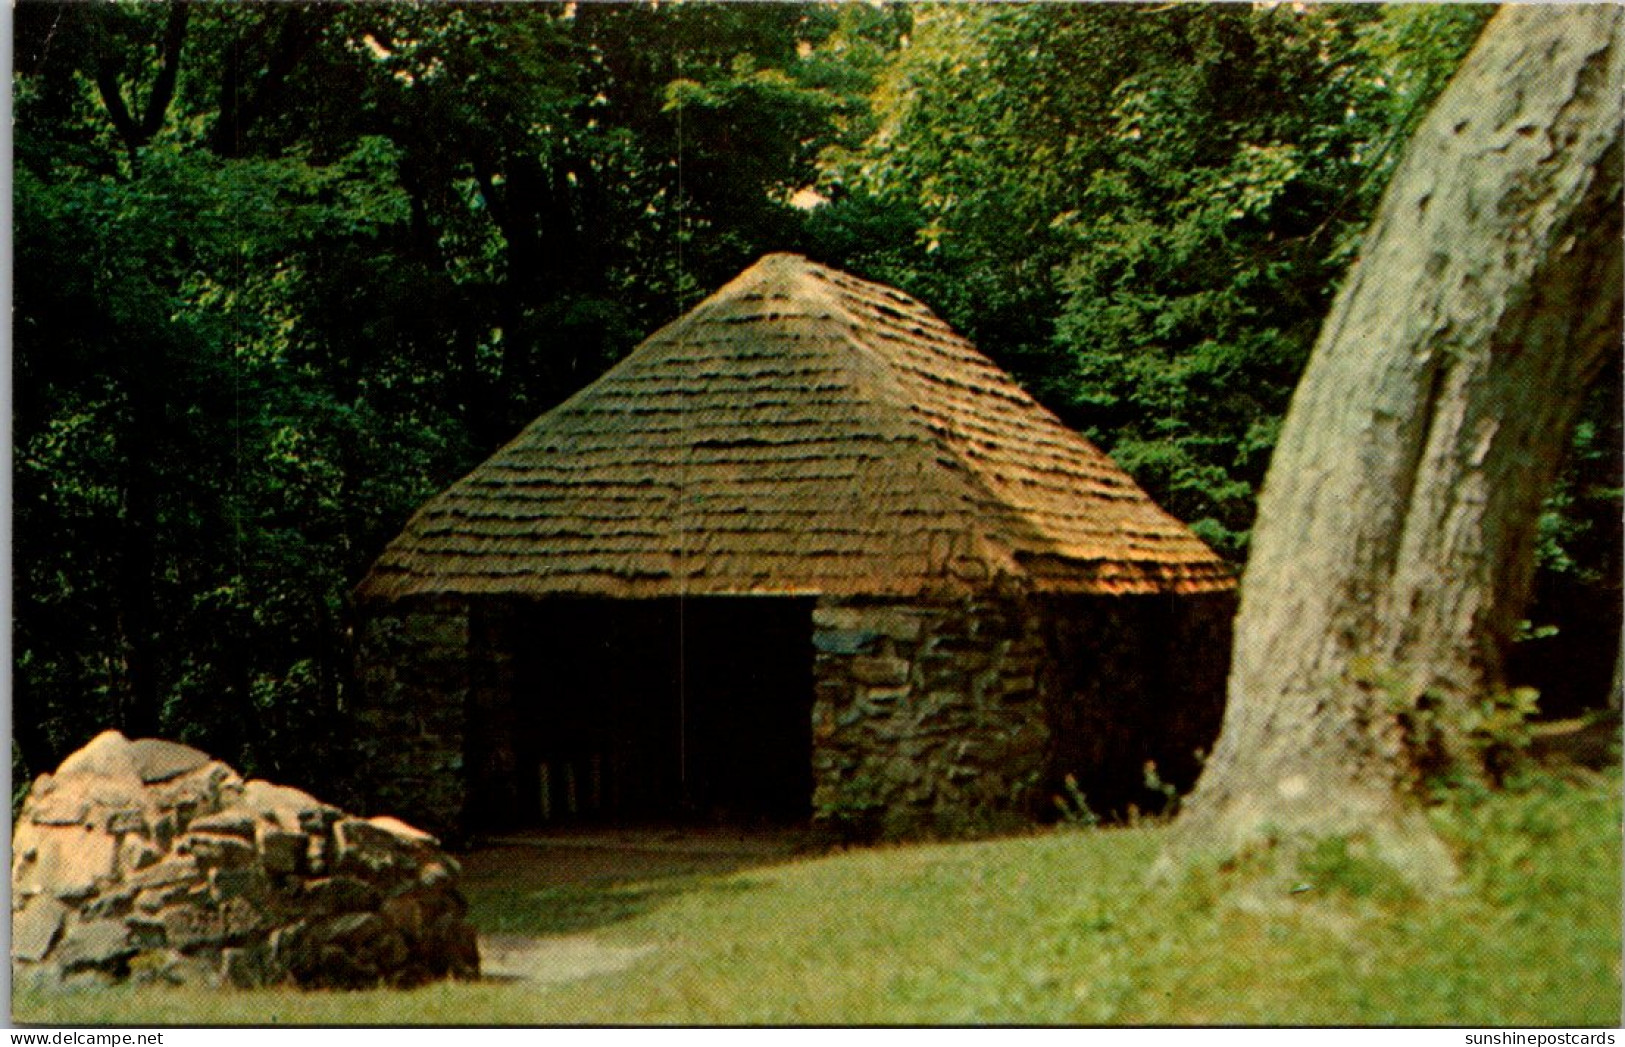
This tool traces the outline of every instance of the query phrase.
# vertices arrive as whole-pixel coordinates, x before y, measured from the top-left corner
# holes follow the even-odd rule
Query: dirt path
[[[766,832],[712,829],[617,828],[596,830],[533,831],[493,837],[462,859],[464,884],[471,892],[519,885],[540,890],[571,887],[612,889],[620,885],[654,886],[692,876],[724,874],[746,868],[781,863],[812,849],[804,833],[791,831]],[[483,974],[494,980],[560,984],[624,970],[656,951],[655,945],[633,946],[603,943],[591,931],[544,936],[495,933],[480,936]]]
[[[589,935],[542,938],[514,935],[496,934],[480,936],[482,977],[500,981],[520,980],[551,984],[561,984],[622,970],[655,951],[655,946],[617,946],[599,942]]]

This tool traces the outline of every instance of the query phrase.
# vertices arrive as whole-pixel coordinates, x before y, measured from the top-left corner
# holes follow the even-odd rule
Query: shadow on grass
[[[471,906],[470,919],[482,934],[511,934],[551,936],[584,932],[636,917],[688,894],[734,895],[751,890],[755,885],[748,881],[719,879],[716,875],[693,875],[652,882],[583,884],[529,889],[521,887],[493,887],[467,892]]]
[[[792,853],[699,847],[625,846],[577,843],[566,839],[540,837],[529,843],[508,842],[478,849],[463,857],[463,890],[471,905],[470,919],[482,933],[545,936],[579,933],[634,918],[688,894],[734,895],[754,888],[750,880],[729,878],[732,873],[791,861]]]

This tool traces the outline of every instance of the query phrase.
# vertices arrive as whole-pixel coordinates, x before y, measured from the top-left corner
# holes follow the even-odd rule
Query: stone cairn
[[[355,818],[294,788],[241,778],[232,768],[191,747],[156,739],[131,740],[109,730],[34,783],[13,830],[13,980],[20,985],[90,985],[123,982],[249,987],[287,985],[309,988],[407,987],[443,978],[475,978],[480,973],[476,937],[456,882],[460,869],[432,837],[393,818]]]

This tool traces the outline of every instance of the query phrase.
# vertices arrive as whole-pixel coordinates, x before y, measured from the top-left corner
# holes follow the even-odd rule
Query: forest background
[[[351,587],[416,506],[763,253],[790,249],[923,299],[1240,568],[1261,481],[1296,379],[1403,144],[1490,14],[1487,6],[958,4],[77,4],[25,0],[14,9],[13,782],[21,788],[103,727],[189,741],[250,772],[342,797]],[[1618,667],[1621,599],[1621,375],[1617,357],[1595,386],[1541,525],[1537,595],[1511,670],[1555,716],[1604,703]]]

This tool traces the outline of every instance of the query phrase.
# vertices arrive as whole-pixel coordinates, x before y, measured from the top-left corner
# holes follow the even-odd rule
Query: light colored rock
[[[899,642],[912,643],[919,640],[923,627],[921,615],[899,608],[820,607],[813,610],[812,621],[817,628],[851,632],[867,632]]]
[[[182,901],[194,889],[194,884],[186,881],[165,886],[151,887],[138,892],[135,898],[133,907],[137,912],[145,914],[154,914],[167,907]]]
[[[856,682],[874,687],[896,687],[907,684],[911,665],[907,660],[893,656],[879,655],[861,655],[851,659],[849,671]]]
[[[419,849],[416,842],[364,820],[347,818],[334,825],[335,866],[338,871],[373,877],[394,877],[417,865],[411,853]]]
[[[104,808],[123,809],[141,809],[147,805],[145,787],[137,775],[85,775],[70,780],[80,783],[84,793],[94,804]]]
[[[57,791],[37,804],[32,805],[27,813],[27,818],[35,824],[56,826],[82,824],[91,809],[90,799],[80,790],[76,789],[68,793]]]
[[[254,846],[242,837],[210,832],[189,832],[176,843],[176,849],[179,853],[192,855],[200,865],[207,867],[236,866],[245,865],[254,859]]]
[[[84,747],[68,757],[53,776],[59,780],[66,778],[86,775],[117,779],[133,779],[139,783],[141,779],[130,741],[117,731],[109,730],[98,735]]]
[[[84,922],[71,921],[63,933],[62,940],[54,954],[54,959],[66,972],[80,968],[101,966],[111,961],[132,955],[138,950],[130,944],[129,930],[124,921],[116,919],[96,919]]]
[[[368,824],[384,830],[399,839],[412,844],[430,847],[439,847],[439,839],[392,816],[377,816],[366,820]]]
[[[36,825],[24,827],[20,824],[14,846],[18,858],[13,868],[13,890],[25,894],[47,892],[66,900],[83,898],[93,892],[101,881],[111,878],[114,874],[117,844],[114,838],[98,831],[79,826]]]
[[[37,961],[43,958],[55,944],[65,918],[70,911],[69,907],[48,894],[29,898],[22,910],[14,914],[12,922],[12,950],[14,958],[27,961]]]
[[[256,834],[256,815],[244,806],[239,805],[211,814],[195,818],[188,827],[189,831],[233,836],[251,840]]]
[[[101,822],[103,830],[113,835],[130,834],[137,834],[144,837],[151,834],[149,811],[143,807],[130,806],[108,811],[98,811],[97,816]]]
[[[137,835],[130,835],[125,837],[119,847],[118,862],[120,870],[126,874],[135,873],[155,865],[163,857],[163,852],[156,846],[147,840]]]
[[[243,794],[243,783],[235,771],[219,761],[210,761],[202,766],[161,783],[155,784],[148,792],[158,807],[174,812],[178,828],[188,826],[193,819],[212,814],[240,800]]]
[[[190,855],[173,855],[127,878],[127,882],[130,886],[141,889],[169,886],[179,883],[196,882],[203,876],[196,858]]]
[[[107,884],[92,896],[78,905],[77,912],[80,917],[86,919],[121,918],[131,912],[134,899],[139,892],[115,881]]]
[[[252,779],[245,783],[241,806],[263,819],[269,819],[285,831],[302,832],[303,821],[330,808],[301,790],[258,779]]]
[[[305,865],[310,874],[314,876],[322,876],[328,873],[330,847],[327,838],[320,836],[313,836],[308,838],[305,858]]]
[[[191,748],[164,742],[130,742],[110,731],[67,760],[56,775],[38,778],[14,828],[12,879],[15,984],[54,988],[108,986],[127,979],[142,984],[362,988],[379,984],[413,986],[438,977],[478,975],[478,953],[456,880],[459,868],[430,835],[394,818],[356,819],[298,790],[261,781],[245,783],[231,768]],[[341,865],[346,875],[324,875]]]

